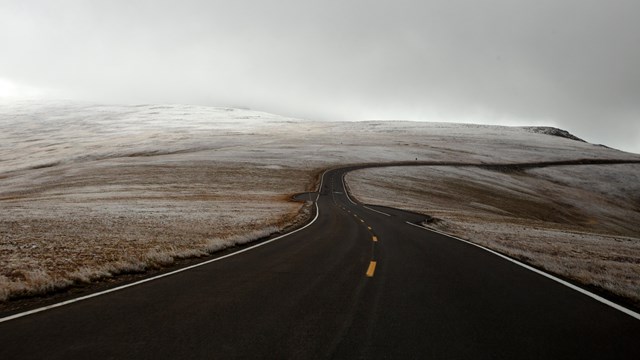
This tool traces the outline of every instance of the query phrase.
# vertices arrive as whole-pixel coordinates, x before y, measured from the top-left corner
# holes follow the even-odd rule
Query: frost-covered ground
[[[201,254],[238,242],[249,241],[279,230],[306,217],[301,204],[288,201],[290,195],[314,188],[320,170],[327,167],[352,163],[421,160],[478,162],[563,160],[580,158],[619,159],[636,159],[640,156],[555,136],[536,133],[519,128],[433,123],[366,121],[362,122],[312,122],[247,110],[176,105],[111,106],[64,102],[0,102],[0,299],[64,287],[76,281],[89,281],[117,273],[170,263],[173,258]]]
[[[364,202],[401,208],[429,215],[435,218],[426,225],[460,236],[587,285],[593,285],[640,303],[640,164],[619,165],[591,165],[547,167],[511,172],[503,172],[471,167],[399,167],[361,170],[348,174],[348,183],[355,196]]]

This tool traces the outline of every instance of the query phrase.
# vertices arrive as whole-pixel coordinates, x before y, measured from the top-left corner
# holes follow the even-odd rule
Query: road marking
[[[347,198],[352,204],[357,205],[357,203],[356,203],[350,198],[348,190],[345,184],[344,179],[345,175],[343,174],[341,178],[343,187],[344,189],[345,194]]]
[[[319,216],[319,208],[317,202],[315,203],[316,211],[316,215],[308,224],[298,229],[274,238],[232,253],[222,256],[200,263],[148,278],[132,283],[95,293],[46,306],[8,316],[0,319],[0,323],[6,322],[12,320],[41,312],[60,307],[85,300],[114,292],[162,278],[166,277],[202,266],[231,257],[260,247],[281,239],[305,229],[315,223]],[[325,174],[329,170],[325,170],[321,178],[320,189],[321,190]]]
[[[428,228],[406,221],[406,223],[424,230],[434,232],[448,237],[468,244],[477,247],[509,261],[526,269],[534,272],[547,278],[579,292],[589,297],[624,313],[639,320],[640,320],[640,314],[633,311],[595,294],[588,291],[578,286],[574,285],[551,274],[538,269],[490,249],[474,243],[440,231]]]
[[[378,240],[377,236],[373,236],[372,239],[374,242],[377,242]]]
[[[364,220],[362,219],[359,220],[363,223],[364,223]]]
[[[370,226],[366,227],[369,229],[367,230],[372,230],[372,227]]]
[[[374,209],[367,206],[362,206],[367,209],[383,215],[390,217],[391,215]]]
[[[374,275],[375,270],[376,266],[376,261],[371,261],[370,263],[367,271],[366,274],[367,277],[373,277]]]

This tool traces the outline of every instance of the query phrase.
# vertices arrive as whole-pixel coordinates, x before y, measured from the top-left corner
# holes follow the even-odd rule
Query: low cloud
[[[378,118],[441,121],[464,121],[510,124],[550,124],[565,128],[587,140],[640,153],[640,70],[639,23],[634,16],[640,12],[640,3],[633,1],[469,1],[292,1],[153,1],[56,1],[6,1],[0,4],[0,77],[12,82],[53,89],[72,97],[120,103],[163,102],[246,107],[313,119],[351,119]]]

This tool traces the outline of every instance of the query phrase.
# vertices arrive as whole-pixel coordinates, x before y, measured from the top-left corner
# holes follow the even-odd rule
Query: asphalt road
[[[301,231],[244,252],[185,271],[107,294],[0,323],[0,359],[142,359],[315,358],[524,359],[640,359],[640,320],[549,279],[472,245],[408,224],[421,220],[419,216],[393,209],[365,207],[351,202],[345,194],[342,169],[326,172],[319,196],[315,193],[302,196],[317,200],[319,215],[316,221]]]

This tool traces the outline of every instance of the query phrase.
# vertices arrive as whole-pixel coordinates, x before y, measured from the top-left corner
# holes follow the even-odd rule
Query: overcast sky
[[[133,1],[65,1],[0,0],[0,95],[43,92],[47,95],[115,103],[176,103],[244,107],[303,118],[347,120],[388,119],[471,122],[495,124],[543,124],[561,127],[589,141],[640,153],[640,1],[592,0],[419,1],[333,0]]]

